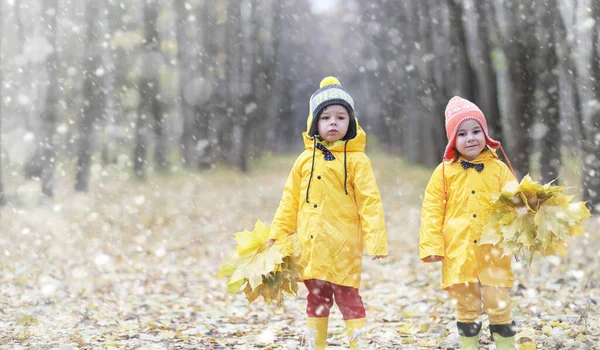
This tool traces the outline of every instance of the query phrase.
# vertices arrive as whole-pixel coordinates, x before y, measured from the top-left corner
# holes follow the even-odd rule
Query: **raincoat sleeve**
[[[433,173],[426,188],[421,213],[421,224],[419,246],[419,256],[421,260],[429,256],[437,255],[438,256],[444,256],[444,239],[442,233],[442,229],[445,212],[445,208],[442,179],[442,164],[439,165]]]
[[[282,197],[270,228],[270,239],[278,239],[285,238],[287,235],[295,233],[297,229],[297,220],[300,194],[301,178],[302,157],[299,157],[296,161],[287,179],[284,189]]]
[[[359,159],[355,167],[354,182],[355,197],[362,230],[364,237],[367,254],[371,256],[379,255],[388,256],[388,239],[385,224],[383,208],[380,194],[371,163],[366,155]]]

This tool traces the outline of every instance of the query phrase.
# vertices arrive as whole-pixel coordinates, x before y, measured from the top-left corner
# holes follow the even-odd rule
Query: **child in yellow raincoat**
[[[308,290],[306,313],[308,331],[307,341],[310,349],[325,349],[330,308],[335,300],[345,320],[351,349],[356,349],[358,339],[364,340],[366,321],[365,309],[359,291],[363,252],[366,246],[367,253],[375,259],[388,257],[387,237],[380,195],[370,160],[365,153],[366,135],[354,116],[354,101],[336,78],[328,77],[321,81],[320,87],[310,98],[310,112],[307,122],[307,131],[302,133],[305,149],[296,160],[286,182],[281,201],[271,226],[269,244],[296,232],[299,244],[302,250],[300,262],[303,266],[302,279]]]
[[[511,315],[512,302],[508,291],[513,285],[513,276],[511,268],[511,255],[503,256],[503,250],[498,246],[477,244],[487,219],[487,211],[492,205],[492,193],[500,191],[507,182],[516,181],[516,177],[510,168],[497,157],[495,149],[502,149],[500,143],[489,136],[484,115],[476,105],[455,95],[449,102],[445,111],[445,123],[448,142],[442,162],[435,170],[426,188],[421,214],[421,225],[419,251],[420,259],[425,262],[442,262],[442,288],[448,291],[457,304],[457,326],[461,339],[462,349],[479,349],[478,344],[481,325],[478,318],[484,310],[490,321],[490,329],[498,350],[514,349],[515,326]]]

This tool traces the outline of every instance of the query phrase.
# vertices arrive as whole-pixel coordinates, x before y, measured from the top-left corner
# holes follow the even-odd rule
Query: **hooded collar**
[[[472,163],[484,163],[491,160],[499,158],[498,157],[496,149],[490,148],[492,147],[487,147],[487,148],[483,150],[481,154],[476,157],[475,159],[470,161],[463,157],[459,155],[459,156],[456,162],[457,163],[460,163],[461,159]],[[453,160],[452,163],[455,163]]]
[[[356,118],[353,119],[357,132],[354,138],[347,140],[340,140],[332,142],[325,142],[308,135],[312,126],[312,113],[308,115],[307,124],[307,131],[302,133],[305,149],[312,152],[312,161],[310,174],[306,194],[306,203],[309,203],[309,194],[312,177],[314,172],[316,144],[320,143],[324,146],[331,152],[343,152],[344,176],[344,191],[346,195],[348,195],[347,184],[348,173],[347,168],[347,152],[364,152],[366,141],[366,134],[359,124]]]

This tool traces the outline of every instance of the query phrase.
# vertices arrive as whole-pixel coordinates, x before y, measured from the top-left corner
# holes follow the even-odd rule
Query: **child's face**
[[[471,161],[479,156],[485,147],[486,143],[485,135],[481,126],[476,120],[467,120],[462,123],[458,129],[455,141],[455,145],[458,152],[467,160]]]
[[[342,139],[347,133],[349,125],[349,118],[348,111],[341,105],[330,105],[325,108],[319,117],[318,124],[318,132],[321,139],[330,142],[336,141]]]

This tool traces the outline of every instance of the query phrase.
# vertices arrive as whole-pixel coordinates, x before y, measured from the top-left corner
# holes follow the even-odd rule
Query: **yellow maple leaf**
[[[269,230],[264,223],[259,220],[255,223],[254,231],[245,230],[234,234],[234,238],[238,243],[236,247],[236,251],[240,256],[244,256],[251,253],[261,249],[266,248],[266,242],[269,238]]]
[[[567,255],[567,241],[571,237],[583,234],[582,221],[588,218],[590,214],[584,202],[571,203],[573,196],[562,193],[566,188],[549,184],[541,185],[532,180],[527,174],[517,186],[513,183],[506,185],[501,192],[492,194],[492,207],[490,212],[480,240],[481,244],[499,244],[504,250],[505,254],[521,254],[528,255],[530,264],[534,254],[549,255]]]
[[[282,263],[282,255],[278,249],[274,246],[271,246],[270,248],[260,253],[258,252],[238,259],[235,271],[231,277],[231,281],[235,282],[241,279],[247,279],[251,287],[256,287],[263,282],[262,281],[263,276],[274,270],[275,265]]]
[[[235,272],[236,264],[237,260],[239,259],[239,255],[234,251],[226,261],[220,266],[220,270],[218,275],[216,276],[219,278],[223,277],[230,276]]]
[[[536,344],[532,342],[527,342],[520,344],[517,349],[520,350],[536,350],[537,348]]]
[[[246,296],[247,300],[251,302],[262,296],[265,301],[269,302],[276,301],[281,302],[285,295],[296,295],[298,288],[298,281],[301,277],[302,267],[296,262],[299,255],[299,248],[291,236],[279,239],[275,245],[269,246],[265,244],[269,237],[269,228],[258,220],[253,231],[245,231],[234,234],[234,238],[237,242],[236,249],[220,267],[218,277],[230,276],[227,285],[228,292],[237,292],[242,291]]]

